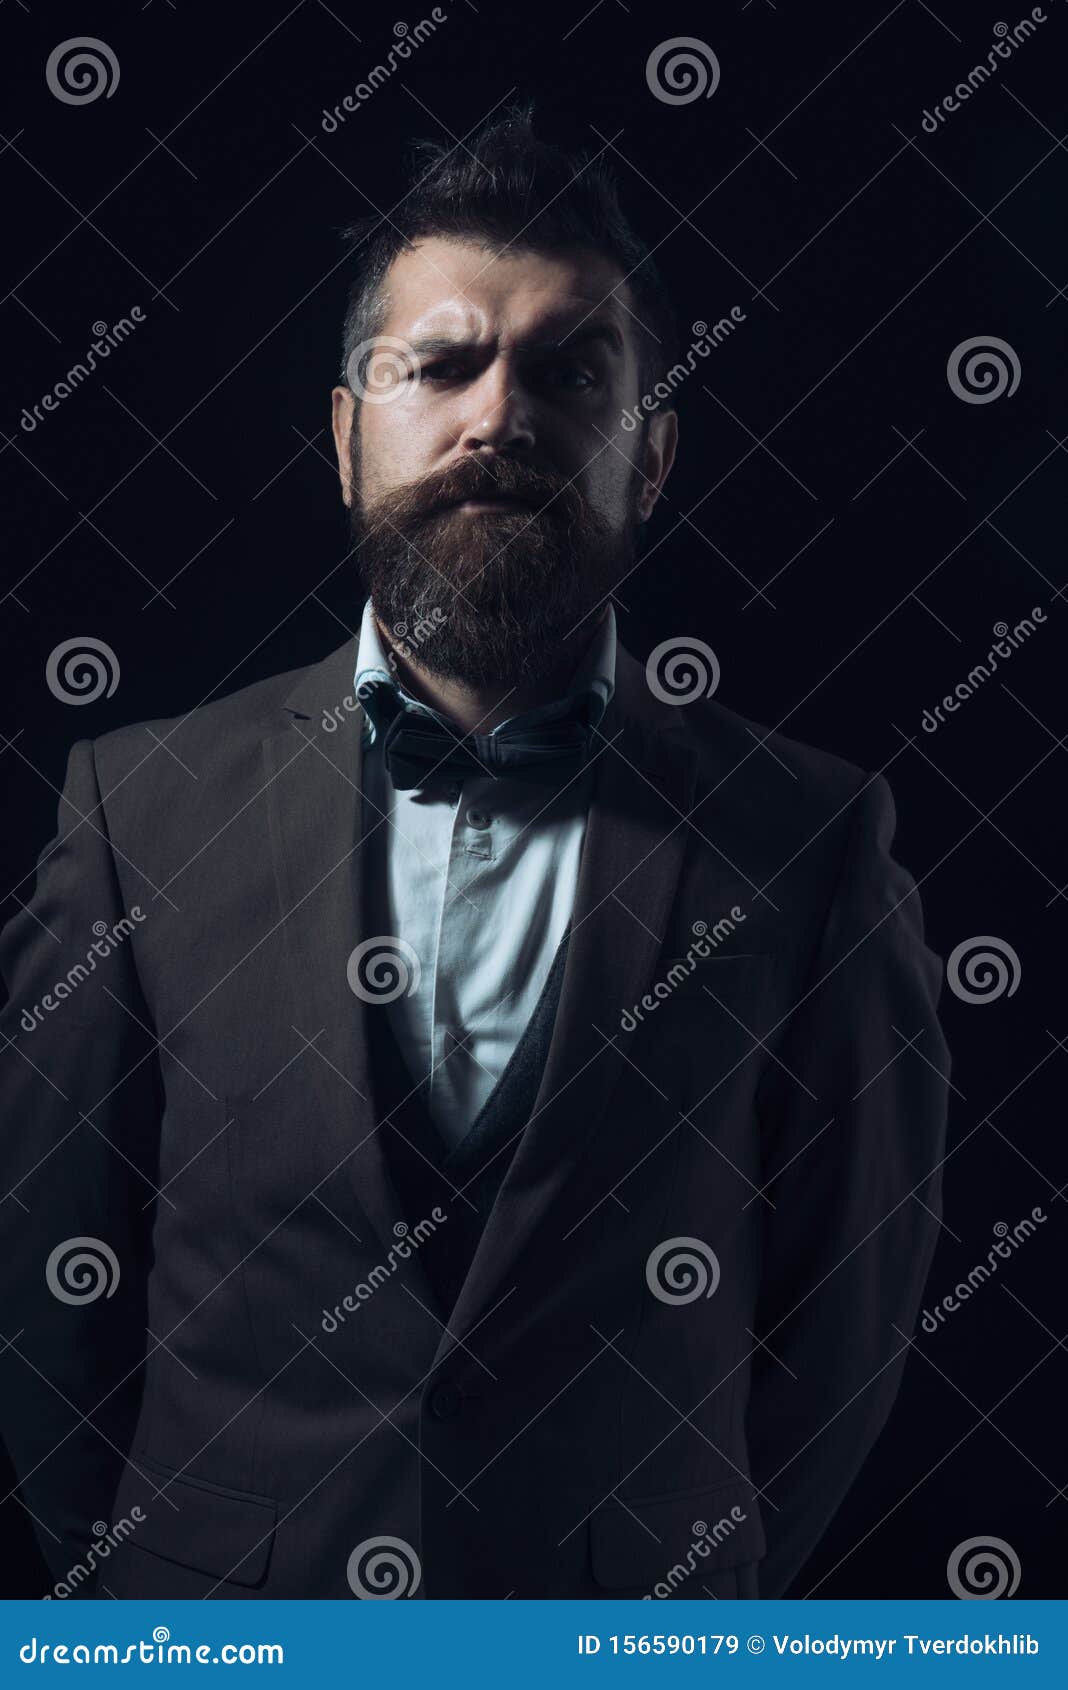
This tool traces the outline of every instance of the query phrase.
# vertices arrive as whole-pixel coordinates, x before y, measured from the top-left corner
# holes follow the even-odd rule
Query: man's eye
[[[546,385],[564,388],[573,391],[585,391],[596,385],[596,377],[582,366],[565,362],[542,365],[537,372],[537,379]],[[462,378],[466,372],[466,367],[461,361],[454,359],[442,359],[410,373],[409,379],[424,380],[433,383],[444,383]]]
[[[455,360],[440,360],[433,364],[427,365],[414,372],[415,378],[421,380],[442,381],[453,379],[461,370],[461,365]]]
[[[576,391],[585,391],[596,385],[596,378],[587,369],[574,364],[560,363],[546,366],[542,373],[544,378],[552,385],[561,386]]]

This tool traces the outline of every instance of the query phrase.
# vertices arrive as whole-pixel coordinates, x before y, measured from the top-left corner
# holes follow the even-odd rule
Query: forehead
[[[616,263],[590,248],[577,248],[561,253],[528,252],[511,247],[502,251],[477,241],[434,237],[420,241],[397,256],[389,271],[384,288],[386,313],[381,332],[409,337],[434,332],[481,340],[496,336],[519,338],[538,329],[558,329],[604,319],[615,323],[627,342],[629,290]]]

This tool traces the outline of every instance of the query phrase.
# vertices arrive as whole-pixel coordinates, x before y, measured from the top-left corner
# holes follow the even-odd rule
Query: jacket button
[[[445,1382],[437,1386],[432,1393],[429,1402],[430,1411],[436,1420],[445,1420],[453,1417],[461,1411],[464,1395],[462,1390],[455,1382]]]

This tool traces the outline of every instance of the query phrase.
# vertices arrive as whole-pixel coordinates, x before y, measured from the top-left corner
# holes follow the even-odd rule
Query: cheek
[[[636,481],[634,469],[612,453],[613,463],[605,466],[594,466],[595,470],[584,489],[587,500],[597,514],[616,531],[622,530],[633,520],[636,496]]]
[[[416,416],[399,400],[395,403],[365,404],[361,418],[358,457],[364,489],[376,493],[387,491],[413,480],[426,471],[434,462],[433,451],[425,419]]]

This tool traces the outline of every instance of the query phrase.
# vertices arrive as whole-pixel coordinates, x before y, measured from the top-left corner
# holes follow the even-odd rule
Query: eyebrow
[[[622,356],[624,348],[621,331],[615,323],[607,319],[583,322],[574,330],[561,334],[557,331],[549,331],[535,338],[517,343],[518,351],[541,353],[577,349],[585,345],[602,344],[615,356]],[[478,344],[461,336],[434,335],[421,337],[409,343],[411,350],[420,358],[467,350],[479,350]]]

